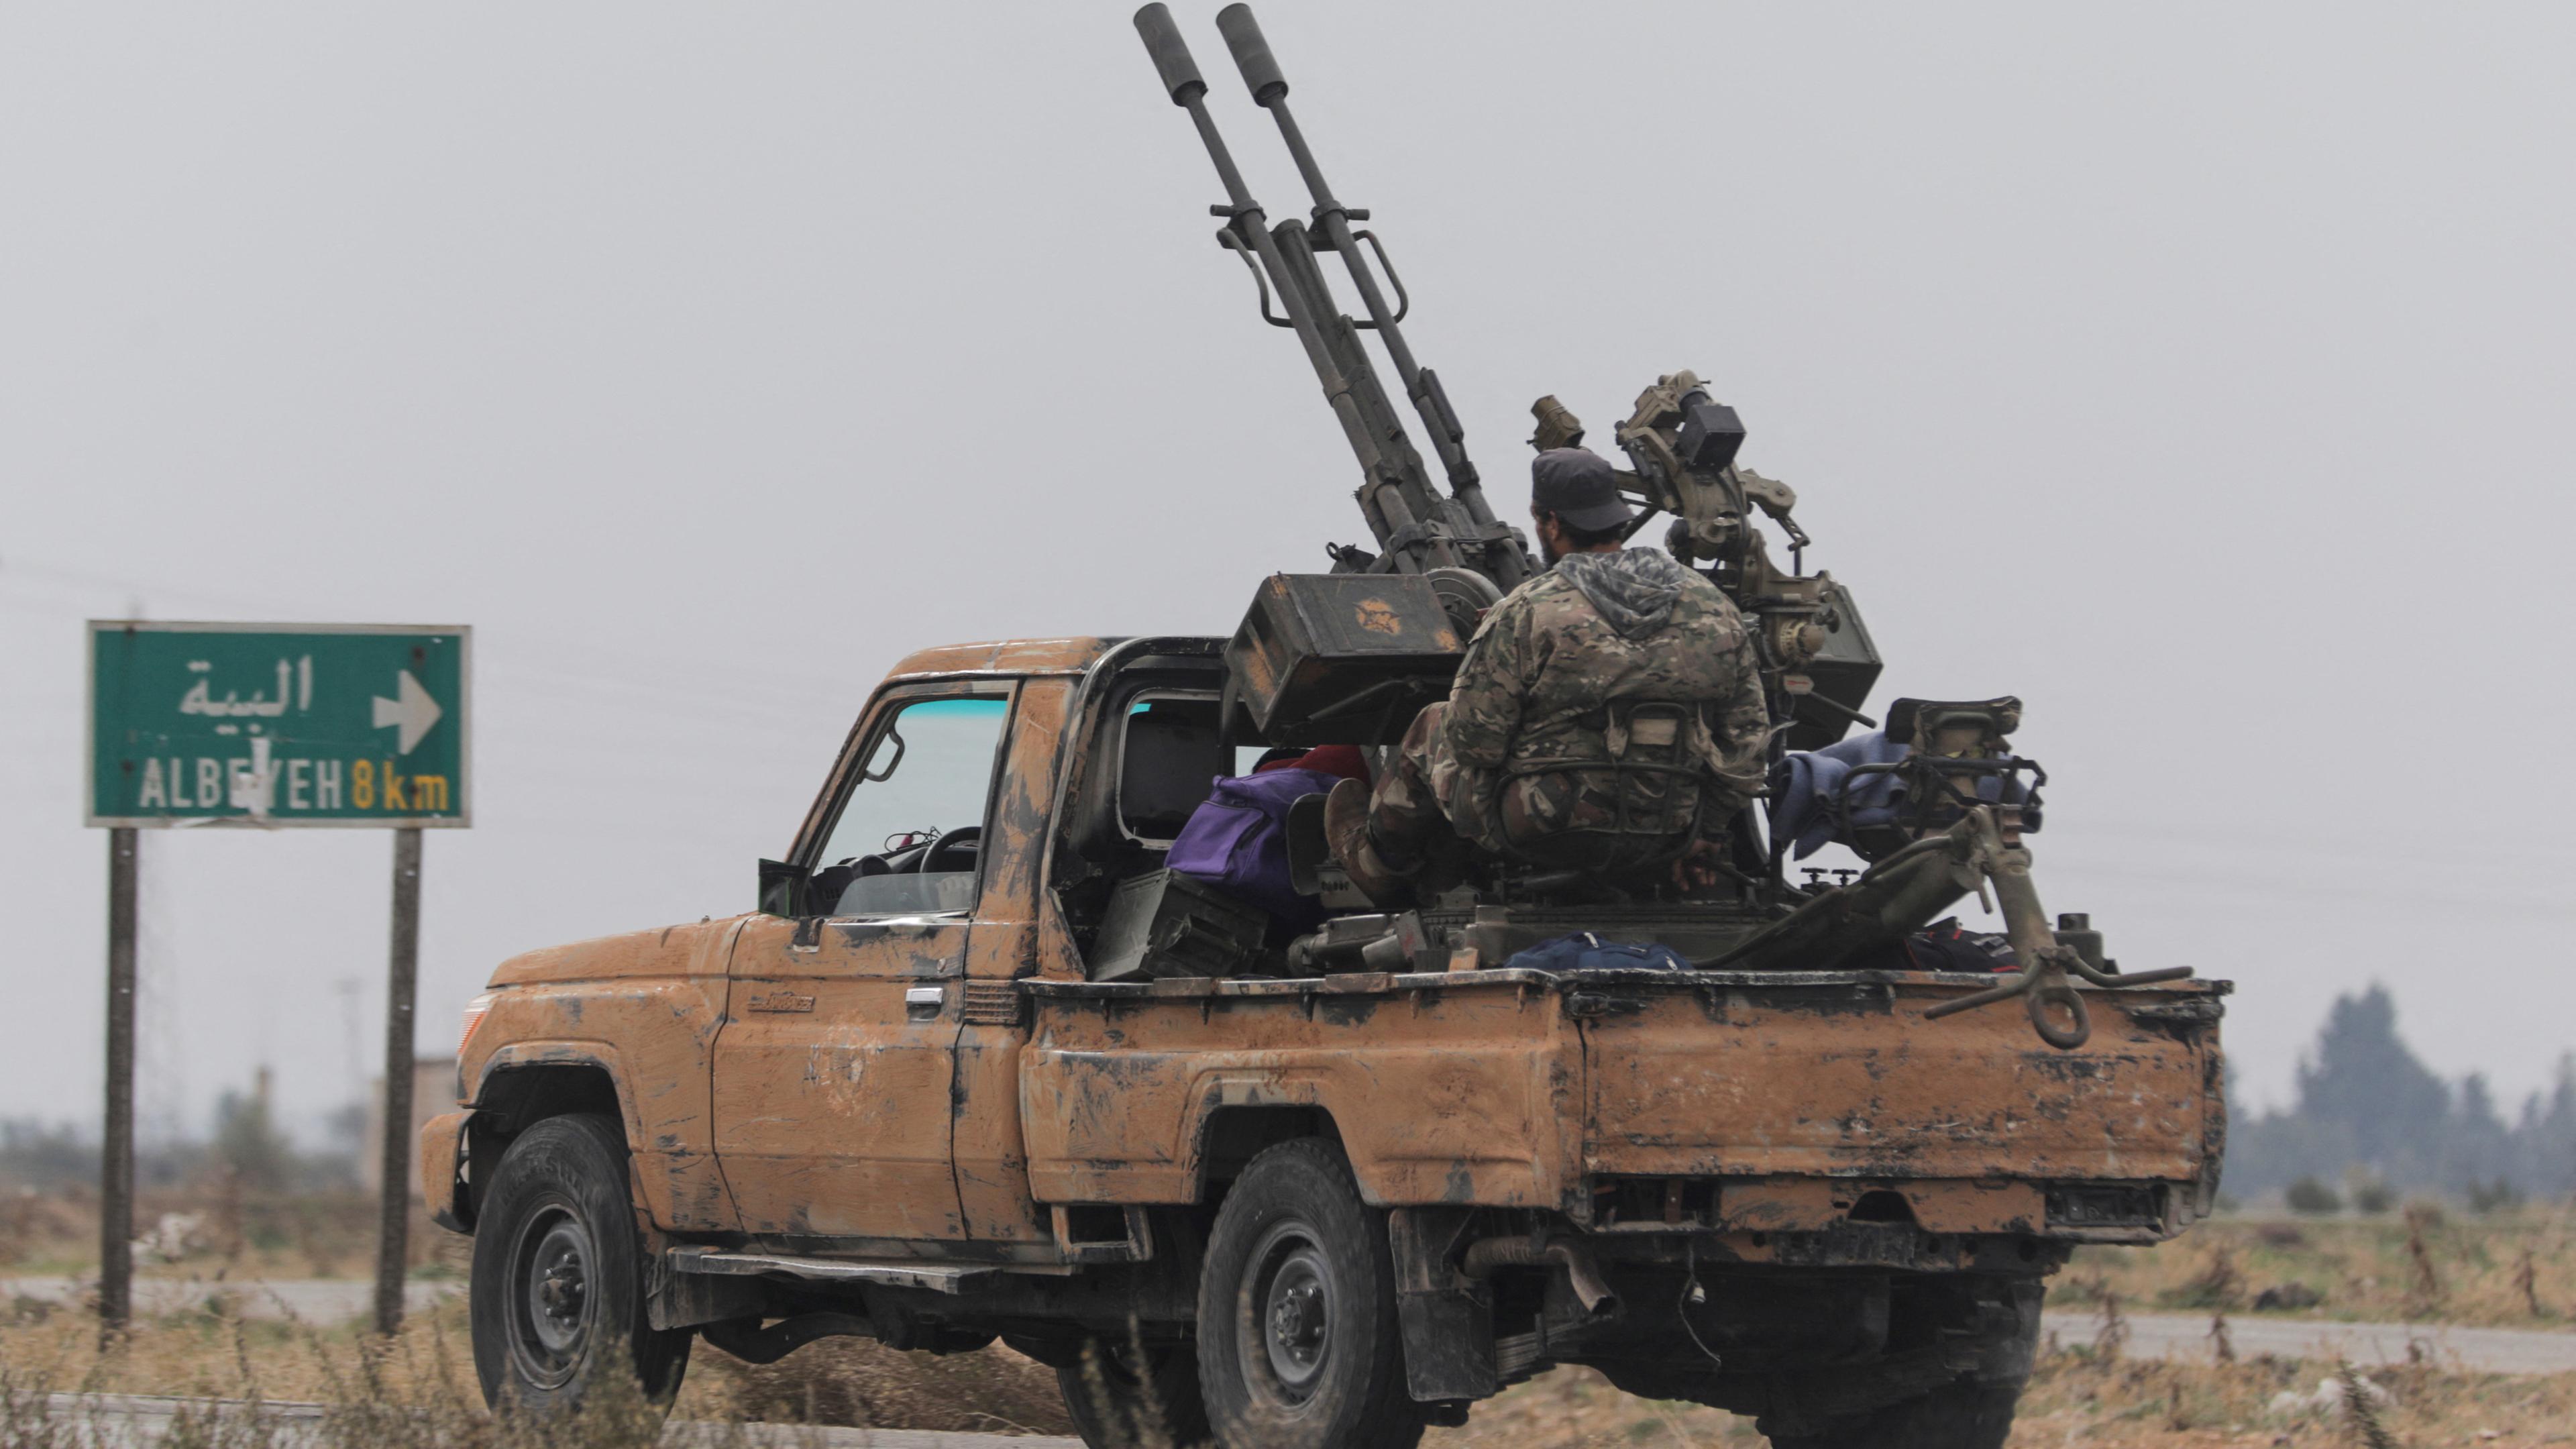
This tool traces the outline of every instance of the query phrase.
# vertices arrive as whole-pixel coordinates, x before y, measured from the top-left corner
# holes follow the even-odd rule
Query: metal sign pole
[[[412,1145],[414,1042],[422,837],[418,827],[395,830],[382,1139],[379,1176],[380,1221],[375,1290],[375,1328],[382,1335],[397,1333],[403,1320],[409,1220],[409,1170]]]
[[[137,965],[138,834],[132,827],[109,830],[109,894],[105,1110],[102,1136],[99,1316],[102,1349],[123,1335],[130,1321],[135,1169],[134,1144],[135,1025]]]

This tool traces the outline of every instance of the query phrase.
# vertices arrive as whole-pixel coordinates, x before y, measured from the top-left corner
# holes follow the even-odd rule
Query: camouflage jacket
[[[1569,833],[1602,847],[1605,833],[1669,839],[1693,828],[1713,837],[1747,800],[1762,793],[1769,722],[1753,645],[1736,608],[1714,585],[1661,550],[1572,555],[1493,605],[1466,651],[1435,743],[1432,786],[1459,834],[1482,848],[1527,858],[1590,864]],[[1627,770],[1574,767],[1577,762],[1626,762]]]

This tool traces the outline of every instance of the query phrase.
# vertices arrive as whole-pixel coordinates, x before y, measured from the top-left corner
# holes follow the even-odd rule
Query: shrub
[[[2343,1206],[2341,1197],[2330,1187],[2312,1176],[2306,1176],[2292,1183],[2286,1191],[2285,1202],[2292,1212],[2310,1215],[2328,1215],[2340,1212]]]
[[[2523,1194],[2510,1179],[2500,1176],[2489,1183],[2481,1183],[2473,1179],[2466,1189],[2466,1199],[2472,1211],[2480,1215],[2488,1215],[2518,1207],[2524,1200]]]

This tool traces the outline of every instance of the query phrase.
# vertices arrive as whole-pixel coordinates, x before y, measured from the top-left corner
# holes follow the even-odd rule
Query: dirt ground
[[[2080,1445],[2098,1449],[2202,1449],[2206,1446],[2343,1446],[2369,1443],[2341,1410],[2317,1408],[2314,1391],[2336,1371],[2329,1365],[2265,1362],[2201,1366],[2093,1361],[2082,1355],[2062,1352],[2044,1363],[2024,1399],[2011,1442],[2015,1449]],[[1693,1405],[1657,1403],[1623,1395],[1588,1370],[1566,1369],[1535,1379],[1482,1406],[1466,1428],[1433,1431],[1424,1442],[1439,1449],[1681,1449],[1685,1446],[1762,1445],[1750,1421]],[[2389,1396],[2382,1425],[2401,1446],[2576,1444],[2576,1375],[2522,1378],[2449,1374],[2433,1369],[2403,1369],[2364,1376]],[[2309,1401],[2293,1409],[2269,1407],[2285,1392]]]

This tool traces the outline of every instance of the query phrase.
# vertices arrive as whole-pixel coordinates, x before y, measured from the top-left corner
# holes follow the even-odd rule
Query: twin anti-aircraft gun
[[[1411,301],[1368,217],[1335,197],[1288,105],[1289,85],[1247,5],[1227,5],[1216,22],[1254,102],[1270,113],[1314,202],[1310,220],[1271,221],[1249,190],[1206,105],[1207,87],[1165,4],[1139,9],[1134,20],[1172,101],[1187,111],[1226,189],[1216,240],[1252,271],[1263,321],[1295,332],[1362,472],[1356,496],[1376,546],[1331,545],[1332,572],[1270,577],[1228,647],[1227,729],[1273,745],[1393,744],[1421,705],[1446,695],[1466,639],[1485,608],[1539,570],[1520,531],[1494,514],[1440,378],[1417,361],[1401,329]],[[1790,831],[1763,832],[1749,810],[1734,823],[1726,886],[1714,897],[1639,899],[1635,888],[1495,863],[1443,909],[1389,920],[1372,960],[1439,933],[1435,916],[1586,905],[1690,913],[1695,936],[1719,916],[1740,920],[1707,966],[1832,970],[1879,959],[1966,894],[1994,889],[2020,971],[1933,1016],[2020,996],[2044,1040],[2072,1050],[2090,1030],[2071,976],[2110,988],[2188,977],[2189,969],[2121,974],[2100,956],[2099,935],[2073,916],[2053,926],[2039,904],[2020,834],[2036,827],[2038,767],[2006,747],[2022,706],[2009,698],[1974,702],[1897,701],[1887,731],[1903,757],[1860,765],[1820,807],[1841,813],[1834,836],[1874,863],[1857,879],[1832,887],[1789,880]],[[1639,510],[1631,535],[1665,517],[1665,548],[1702,571],[1740,608],[1756,643],[1773,726],[1773,758],[1835,745],[1856,725],[1879,728],[1861,709],[1883,666],[1849,591],[1825,570],[1807,574],[1794,490],[1739,463],[1744,425],[1691,371],[1659,376],[1613,433],[1630,466],[1620,484]],[[1433,479],[1359,334],[1374,332],[1439,461],[1448,491]],[[1533,403],[1535,449],[1577,445],[1586,428],[1555,396]],[[1342,313],[1318,257],[1338,256],[1365,317]],[[1315,959],[1367,933],[1336,921],[1290,959]],[[1882,803],[1865,824],[1852,821],[1851,799],[1866,791]],[[1786,542],[1788,568],[1774,561],[1764,521]]]
[[[1352,696],[1407,674],[1397,655],[1419,655],[1411,704],[1444,694],[1458,648],[1433,645],[1440,614],[1463,641],[1484,608],[1539,570],[1520,531],[1496,516],[1466,449],[1463,429],[1435,371],[1418,363],[1401,329],[1410,300],[1377,235],[1352,226],[1370,215],[1335,198],[1288,105],[1289,88],[1247,5],[1227,6],[1216,19],[1255,102],[1271,114],[1314,201],[1312,220],[1271,222],[1246,185],[1205,104],[1207,87],[1164,4],[1142,8],[1135,21],[1172,100],[1189,112],[1227,192],[1216,240],[1252,270],[1263,320],[1296,333],[1362,471],[1357,499],[1376,546],[1330,545],[1334,575],[1373,575],[1401,630],[1380,625],[1349,641],[1370,659],[1297,658],[1242,696],[1255,728],[1282,743],[1350,734],[1361,719],[1400,731],[1411,712],[1390,688],[1354,706]],[[1754,623],[1787,748],[1812,749],[1841,738],[1851,723],[1876,724],[1857,710],[1879,673],[1880,661],[1848,593],[1827,574],[1798,572],[1809,539],[1792,518],[1795,493],[1735,463],[1745,432],[1733,409],[1714,401],[1692,372],[1659,377],[1615,434],[1632,465],[1621,483],[1641,509],[1636,528],[1670,515],[1666,545],[1685,561],[1702,565]],[[1435,482],[1360,339],[1374,331],[1437,454],[1450,491]],[[1253,615],[1255,627],[1299,602],[1310,617],[1340,613],[1353,591],[1291,574],[1285,597],[1269,589]],[[1579,445],[1584,425],[1552,395],[1534,403],[1536,449]],[[1316,258],[1340,257],[1366,318],[1342,314]],[[1757,510],[1786,534],[1793,567],[1777,569],[1752,518]],[[1336,642],[1338,626],[1308,625],[1309,636]]]

